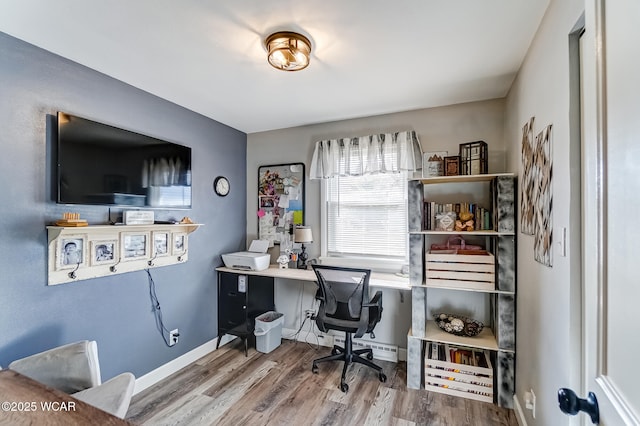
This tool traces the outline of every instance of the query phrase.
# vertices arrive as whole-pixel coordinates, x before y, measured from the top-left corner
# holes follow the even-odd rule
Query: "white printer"
[[[253,240],[248,251],[231,253],[222,255],[223,262],[227,268],[243,270],[261,271],[269,268],[270,256],[267,252],[269,245],[269,240]]]

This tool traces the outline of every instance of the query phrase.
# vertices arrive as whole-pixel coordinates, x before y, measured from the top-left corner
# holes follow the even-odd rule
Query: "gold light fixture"
[[[300,34],[292,32],[276,32],[266,38],[265,43],[268,53],[268,61],[274,68],[285,71],[296,71],[301,70],[307,67],[309,63],[311,50],[311,44],[308,38]]]

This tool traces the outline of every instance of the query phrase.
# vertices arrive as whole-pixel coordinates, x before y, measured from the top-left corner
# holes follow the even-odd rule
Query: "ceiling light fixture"
[[[285,71],[296,71],[301,70],[307,67],[309,63],[311,50],[311,44],[308,38],[300,34],[292,32],[276,32],[266,38],[265,43],[268,53],[268,61],[274,68]]]

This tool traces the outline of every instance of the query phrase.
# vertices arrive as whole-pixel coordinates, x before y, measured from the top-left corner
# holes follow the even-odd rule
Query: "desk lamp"
[[[299,226],[295,228],[294,237],[294,242],[301,243],[301,252],[299,256],[298,263],[297,265],[298,269],[306,269],[308,256],[305,249],[304,243],[313,243],[313,238],[311,228],[303,226]]]

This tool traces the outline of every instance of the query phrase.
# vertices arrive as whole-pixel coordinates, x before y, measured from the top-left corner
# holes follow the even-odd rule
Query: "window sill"
[[[325,265],[343,267],[361,268],[370,269],[375,272],[394,273],[398,273],[402,271],[402,266],[408,264],[406,262],[395,260],[374,259],[366,258],[357,258],[329,257],[325,256],[319,258],[320,264]]]

